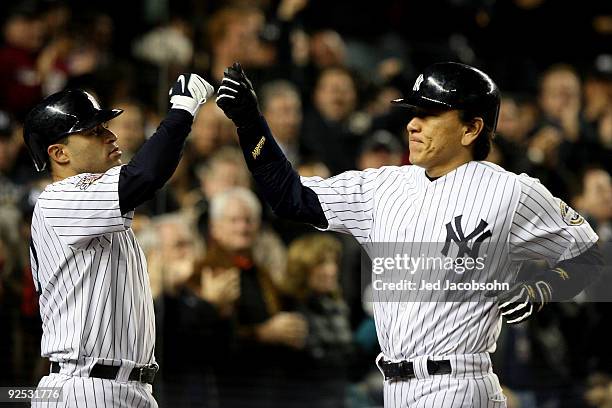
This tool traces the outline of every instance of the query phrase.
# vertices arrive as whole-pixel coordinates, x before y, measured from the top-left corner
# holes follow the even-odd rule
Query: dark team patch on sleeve
[[[581,215],[569,206],[561,199],[559,203],[560,208],[560,212],[563,219],[568,225],[573,226],[578,226],[584,224],[585,220]]]
[[[103,176],[103,174],[87,174],[82,176],[76,184],[75,187],[81,189],[81,190],[85,190],[97,180]]]

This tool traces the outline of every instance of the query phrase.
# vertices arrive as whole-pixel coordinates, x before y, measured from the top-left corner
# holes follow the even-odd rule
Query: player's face
[[[449,111],[436,111],[420,112],[407,124],[407,132],[410,154],[409,158],[412,163],[427,169],[453,162],[458,157],[463,153],[464,148],[461,143],[461,139],[465,132],[465,126],[460,119],[459,112],[455,110]]]
[[[70,160],[69,165],[75,174],[86,173],[103,173],[115,166],[122,164],[121,159],[122,153],[117,144],[117,137],[107,128],[105,123],[91,129],[78,133],[73,134],[68,137],[68,142],[65,146],[65,148]]]

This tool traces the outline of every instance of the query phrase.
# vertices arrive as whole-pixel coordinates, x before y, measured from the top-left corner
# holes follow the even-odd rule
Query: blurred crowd
[[[36,294],[31,278],[28,251],[30,219],[37,196],[50,180],[47,173],[36,174],[22,142],[22,122],[29,109],[46,95],[68,87],[81,87],[100,97],[104,105],[126,111],[108,124],[116,135],[126,163],[152,133],[168,108],[167,91],[179,72],[197,72],[217,87],[226,67],[240,60],[257,89],[261,109],[283,151],[301,175],[328,177],[350,169],[410,164],[405,135],[406,113],[391,109],[389,102],[411,87],[419,70],[435,61],[452,60],[479,66],[499,84],[503,95],[498,127],[489,160],[517,173],[529,173],[586,217],[605,244],[612,239],[612,12],[605,2],[584,0],[579,3],[545,0],[442,0],[432,1],[264,0],[155,2],[25,0],[1,3],[2,37],[0,48],[0,359],[0,385],[35,384],[48,369],[39,349],[41,331]],[[157,331],[156,356],[161,368],[153,390],[161,406],[251,407],[382,407],[382,379],[373,362],[379,351],[370,303],[363,291],[360,247],[350,237],[317,232],[313,228],[278,219],[261,200],[237,145],[235,128],[214,103],[206,103],[196,116],[180,166],[163,191],[136,211],[133,227],[146,253],[156,309]],[[611,303],[591,301],[608,298],[612,280],[608,278],[569,303],[554,304],[529,322],[504,328],[493,358],[512,407],[612,407],[612,369],[607,332]]]

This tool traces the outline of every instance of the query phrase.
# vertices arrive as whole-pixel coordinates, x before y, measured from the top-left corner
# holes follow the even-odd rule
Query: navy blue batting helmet
[[[452,62],[434,63],[427,67],[417,79],[412,90],[403,98],[393,100],[391,104],[417,109],[454,109],[467,111],[478,116],[482,117],[485,127],[495,132],[498,118],[501,96],[498,87],[489,76],[480,70],[468,65]]]
[[[65,90],[51,95],[46,98],[29,112],[25,119],[23,136],[25,143],[32,158],[37,171],[43,171],[46,167],[48,160],[47,148],[70,134],[81,132],[95,127],[121,114],[124,110],[118,109],[101,109],[97,100],[90,94],[82,90]]]

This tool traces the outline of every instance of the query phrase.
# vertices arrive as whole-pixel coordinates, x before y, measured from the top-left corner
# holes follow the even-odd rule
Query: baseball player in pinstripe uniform
[[[38,171],[48,168],[54,180],[40,195],[33,214],[31,252],[32,273],[39,298],[43,329],[41,354],[51,360],[51,373],[40,380],[39,387],[57,387],[62,389],[62,400],[56,405],[75,407],[157,407],[151,388],[156,371],[154,311],[145,257],[131,229],[134,208],[150,198],[172,175],[178,163],[195,114],[200,106],[215,92],[212,86],[196,74],[182,74],[170,90],[171,109],[156,131],[129,163],[122,165],[117,136],[107,129],[106,122],[121,114],[121,109],[101,109],[95,97],[81,90],[66,90],[47,97],[28,114],[24,128],[24,139]],[[34,402],[33,406],[56,406],[45,402]]]
[[[414,248],[415,243],[443,243],[442,253],[447,256],[453,247],[455,260],[473,251],[491,255],[484,262],[486,273],[507,283],[515,279],[521,263],[529,259],[545,259],[552,269],[512,285],[488,302],[489,292],[458,302],[406,301],[402,298],[374,298],[374,313],[381,351],[376,363],[385,377],[385,407],[505,407],[506,402],[498,380],[492,369],[489,354],[494,350],[503,319],[511,324],[522,322],[549,301],[573,298],[597,274],[601,256],[595,244],[598,238],[584,219],[533,178],[512,173],[484,160],[489,152],[498,117],[500,93],[494,82],[480,70],[459,63],[439,63],[428,66],[417,79],[411,93],[393,103],[406,108],[410,115],[407,130],[412,165],[346,172],[327,179],[316,177],[300,178],[282,154],[259,110],[256,95],[238,63],[227,69],[216,99],[218,105],[236,125],[246,161],[264,196],[278,215],[311,224],[318,228],[352,234],[365,249],[376,243],[392,243],[403,253],[419,257]],[[433,277],[442,271],[433,267],[420,272]],[[591,274],[577,268],[577,264],[591,264]]]

